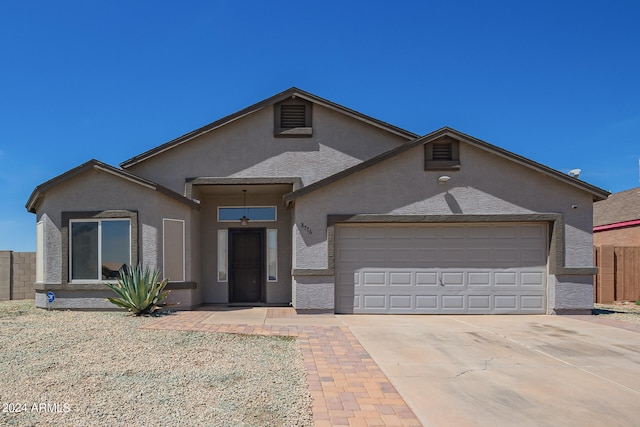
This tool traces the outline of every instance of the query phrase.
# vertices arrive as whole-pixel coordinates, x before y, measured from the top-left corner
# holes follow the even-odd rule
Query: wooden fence
[[[594,281],[594,302],[599,303],[610,303],[616,301],[640,301],[640,247],[630,247],[596,246],[594,250],[595,265],[600,269]]]

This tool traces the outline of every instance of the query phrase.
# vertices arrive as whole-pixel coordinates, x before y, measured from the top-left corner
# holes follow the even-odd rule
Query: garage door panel
[[[416,303],[415,305],[416,309],[431,309],[435,310],[438,306],[438,295],[417,295],[415,299]]]
[[[389,274],[389,286],[407,286],[411,287],[413,284],[413,276],[414,276],[412,272],[404,272],[391,271]]]
[[[377,226],[364,225],[336,227],[336,311],[362,313],[539,313],[546,312],[546,243],[547,229],[545,224],[511,224],[459,224],[431,225],[417,224],[398,226],[391,225]],[[346,239],[347,249],[342,245]]]
[[[362,286],[366,287],[379,286],[383,287],[387,285],[386,274],[385,272],[364,272],[362,275]]]
[[[480,248],[472,248],[468,250],[468,261],[471,263],[478,263],[485,266],[490,262],[493,256],[493,252],[485,247]]]
[[[539,295],[524,295],[520,297],[521,303],[521,308],[523,309],[536,311],[544,309],[545,302],[543,297]]]
[[[532,225],[524,224],[520,225],[520,236],[524,239],[542,240],[546,239],[544,234],[546,230],[545,227],[540,227],[539,224],[530,224]]]
[[[504,309],[513,310],[517,310],[517,302],[518,298],[514,295],[494,295],[494,304],[496,309],[499,310]]]
[[[461,295],[441,295],[441,305],[443,309],[458,309],[460,310],[466,308],[464,303],[465,297]]]
[[[397,263],[406,263],[411,264],[413,261],[413,251],[410,249],[401,248],[403,249],[396,248],[389,250],[389,258],[392,262]]]
[[[521,253],[521,260],[524,265],[539,265],[545,262],[546,255],[544,250],[537,248],[532,248],[530,249],[522,249],[520,253]]]
[[[386,249],[366,249],[361,252],[360,256],[365,260],[372,263],[387,263]]]
[[[480,240],[489,239],[491,236],[491,232],[492,228],[489,226],[475,226],[467,229],[467,235],[468,239],[473,240]]]
[[[540,272],[522,272],[520,281],[523,287],[544,287],[545,281],[544,275]]]
[[[386,304],[386,295],[368,295],[366,294],[362,296],[363,305],[363,309],[367,310],[368,309],[384,309],[388,308]]]
[[[356,248],[341,248],[337,252],[337,258],[343,263],[355,262],[359,262],[361,258],[360,249]]]
[[[491,286],[491,272],[468,272],[468,282],[469,286]]]
[[[426,286],[439,286],[438,280],[438,276],[437,272],[415,272],[415,282],[417,287]]]
[[[469,295],[468,298],[468,306],[470,309],[474,309],[491,310],[491,295]]]
[[[517,248],[501,248],[494,250],[494,254],[495,266],[507,265],[511,265],[517,263]]]
[[[338,272],[340,273],[336,273],[336,279],[337,283],[345,284],[345,288],[346,287],[350,285],[357,285],[359,282],[359,276],[361,276],[357,273],[347,272]]]
[[[494,282],[496,287],[500,287],[505,286],[514,287],[518,285],[518,279],[517,281],[518,276],[517,272],[494,272]]]
[[[440,252],[436,249],[431,247],[425,248],[419,247],[414,250],[414,257],[416,261],[417,265],[424,266],[435,266],[438,264],[440,257]]]
[[[451,288],[457,288],[464,287],[465,283],[464,276],[465,278],[465,272],[441,272],[440,283],[443,286]]]
[[[515,240],[518,236],[518,229],[510,225],[496,225],[493,227],[494,233],[494,237],[497,239],[508,239]]]
[[[453,264],[454,265],[459,265],[466,260],[466,255],[467,251],[460,248],[454,249],[442,249],[442,257],[441,261],[443,265]]]
[[[408,295],[389,295],[389,308],[392,309],[409,309],[409,310],[413,308],[412,301],[412,297]]]

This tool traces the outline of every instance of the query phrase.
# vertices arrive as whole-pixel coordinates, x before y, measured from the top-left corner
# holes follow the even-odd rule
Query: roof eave
[[[338,173],[311,184],[296,191],[284,195],[285,204],[289,205],[297,198],[354,173],[363,170],[412,148],[429,143],[444,136],[449,136],[453,138],[462,140],[471,145],[491,152],[496,155],[512,161],[556,179],[582,190],[592,194],[593,201],[604,200],[611,194],[607,191],[564,174],[551,168],[516,154],[448,127],[443,127],[411,142],[395,148]]]
[[[289,89],[220,119],[149,150],[139,155],[125,161],[120,164],[121,168],[125,169],[135,165],[157,155],[228,124],[242,118],[266,107],[292,97],[299,97],[308,101],[341,113],[404,138],[408,141],[415,139],[418,135],[350,109],[294,87]]]
[[[542,173],[549,176],[560,180],[572,186],[576,187],[593,195],[593,201],[606,200],[611,193],[605,190],[580,180],[576,178],[534,161],[504,149],[450,128],[442,128],[449,130],[452,137],[462,138],[471,145],[488,150],[499,156],[513,161],[519,164]]]
[[[47,190],[80,174],[90,169],[97,169],[115,176],[121,179],[124,179],[152,190],[157,191],[165,195],[196,209],[200,209],[200,205],[194,201],[183,196],[161,185],[119,169],[94,159],[85,163],[45,182],[34,189],[29,198],[25,206],[28,212],[33,213],[37,213],[37,206]]]

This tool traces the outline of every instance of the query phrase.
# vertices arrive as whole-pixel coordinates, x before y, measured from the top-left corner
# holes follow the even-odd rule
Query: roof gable
[[[214,130],[247,116],[257,111],[291,98],[300,98],[324,107],[404,138],[408,141],[415,139],[418,135],[350,109],[294,87],[250,106],[179,137],[154,148],[121,163],[120,166],[125,169],[132,166]]]
[[[199,205],[195,202],[169,189],[151,181],[114,167],[94,159],[89,161],[60,175],[36,187],[31,194],[25,206],[29,212],[36,213],[37,204],[48,190],[64,182],[66,182],[88,171],[97,169],[110,174],[120,179],[124,179],[146,188],[156,191],[185,204],[191,207],[199,209]]]
[[[594,226],[598,226],[628,222],[640,219],[640,186],[632,189],[612,194],[605,200],[600,201],[594,204],[593,212]]]
[[[447,136],[481,149],[539,172],[577,188],[592,194],[594,201],[606,199],[610,193],[578,179],[536,162],[448,127],[444,127],[431,133],[388,151],[352,167],[288,194],[284,198],[287,205],[297,198],[358,172],[376,165],[415,147],[433,142]]]

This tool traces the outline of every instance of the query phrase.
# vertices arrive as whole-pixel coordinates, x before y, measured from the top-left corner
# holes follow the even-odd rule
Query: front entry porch
[[[193,180],[188,191],[201,204],[200,219],[202,304],[208,304],[288,306],[292,300],[291,282],[293,214],[284,206],[283,196],[294,190],[294,179],[284,178],[271,178],[272,184],[265,178],[236,179],[232,178],[199,178]]]

